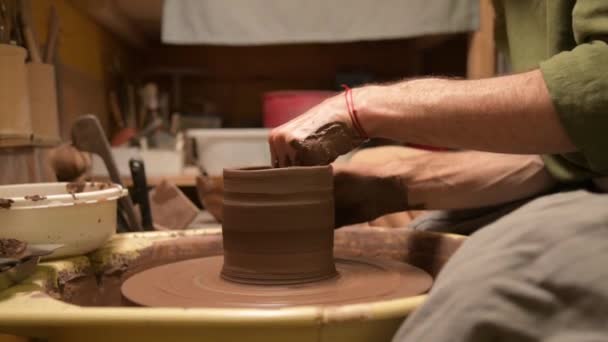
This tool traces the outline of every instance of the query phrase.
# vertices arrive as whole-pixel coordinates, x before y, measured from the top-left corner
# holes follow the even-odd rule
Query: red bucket
[[[319,103],[328,98],[336,95],[336,92],[328,91],[319,91],[295,90],[293,91],[278,91],[268,92],[263,95],[263,115],[264,127],[271,128],[279,126],[302,114]]]

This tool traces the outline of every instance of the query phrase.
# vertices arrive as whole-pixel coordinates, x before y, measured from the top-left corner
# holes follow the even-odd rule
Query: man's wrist
[[[375,85],[370,85],[355,89],[353,93],[354,104],[361,125],[369,137],[383,137],[382,132],[383,118],[381,106],[382,106],[381,100],[383,91],[386,91],[387,86]]]

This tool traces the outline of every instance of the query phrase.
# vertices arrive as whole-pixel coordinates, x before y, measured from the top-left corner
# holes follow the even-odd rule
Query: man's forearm
[[[426,153],[407,160],[402,160],[395,162],[395,166],[400,163],[398,176],[407,191],[408,204],[413,208],[436,209],[459,209],[483,207],[509,202],[538,195],[551,189],[556,183],[555,179],[547,172],[540,157],[531,155],[501,154],[471,151],[462,152]],[[390,164],[382,169],[390,169]]]
[[[535,70],[525,73],[479,80],[419,79],[389,85],[362,87],[355,94],[355,100],[362,124],[370,136],[387,138],[407,142],[445,147],[507,153],[562,153],[574,151],[576,148],[566,133],[553,106],[540,71]]]

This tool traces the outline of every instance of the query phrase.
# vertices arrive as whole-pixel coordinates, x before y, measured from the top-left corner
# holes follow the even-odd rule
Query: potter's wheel
[[[293,285],[245,285],[224,280],[219,276],[223,263],[223,256],[215,256],[188,260],[156,267],[137,274],[128,279],[122,286],[122,293],[125,299],[135,305],[154,307],[226,307],[275,308],[301,305],[346,304],[370,302],[415,296],[426,292],[432,284],[432,277],[424,271],[408,264],[392,261],[363,258],[335,258],[335,264],[339,275],[333,278],[316,282]]]

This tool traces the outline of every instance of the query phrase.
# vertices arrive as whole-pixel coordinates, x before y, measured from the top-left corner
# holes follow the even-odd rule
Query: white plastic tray
[[[223,168],[227,168],[270,165],[270,155],[268,143],[268,139],[269,129],[261,128],[257,129],[193,129],[186,132],[187,137],[192,138],[196,141],[199,165],[206,170],[209,175],[216,176],[222,175]]]

